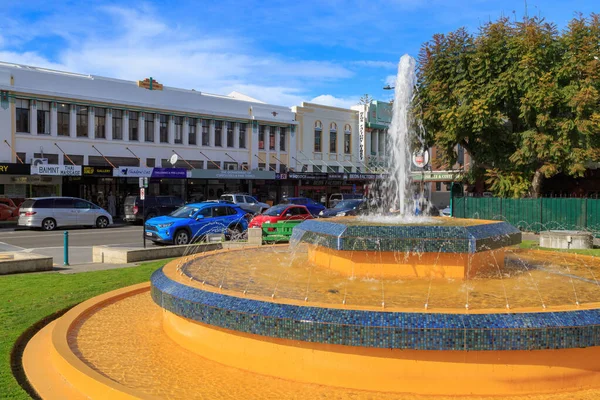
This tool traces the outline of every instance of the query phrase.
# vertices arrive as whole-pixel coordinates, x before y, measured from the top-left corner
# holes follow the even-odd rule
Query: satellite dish
[[[177,162],[178,160],[178,156],[177,154],[173,154],[170,159],[170,163],[172,164],[173,167]]]

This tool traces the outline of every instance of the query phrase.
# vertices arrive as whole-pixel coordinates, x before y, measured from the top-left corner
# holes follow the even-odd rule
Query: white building
[[[188,169],[255,170],[262,169],[280,172],[288,167],[295,168],[295,161],[288,156],[295,153],[295,114],[287,107],[265,104],[238,93],[227,96],[213,95],[197,91],[165,87],[151,78],[135,82],[52,70],[0,62],[0,163],[28,164],[45,158],[48,164],[107,167],[171,167],[167,160],[177,153],[179,160],[175,166]],[[21,197],[62,193],[61,176],[0,176],[0,182],[6,191],[16,191]],[[104,195],[118,188],[110,181],[103,190]],[[163,187],[156,185],[155,192],[163,192]]]

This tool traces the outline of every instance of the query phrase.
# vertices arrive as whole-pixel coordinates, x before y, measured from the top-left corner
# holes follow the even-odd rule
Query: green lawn
[[[522,249],[531,249],[553,251],[571,253],[578,254],[594,256],[600,257],[600,248],[588,249],[576,249],[566,250],[546,248],[539,247],[538,241],[532,240],[523,240],[519,247]]]
[[[0,276],[0,399],[29,399],[27,393],[23,391],[12,375],[10,363],[10,353],[15,342],[24,331],[38,321],[58,311],[74,305],[99,294],[119,288],[149,280],[150,274],[168,261],[163,260],[144,264],[135,267],[75,274],[39,273]]]

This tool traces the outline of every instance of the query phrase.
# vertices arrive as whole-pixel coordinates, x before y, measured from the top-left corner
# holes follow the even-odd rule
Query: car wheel
[[[55,229],[56,227],[56,222],[55,220],[51,218],[46,218],[48,219],[44,219],[42,223],[42,229],[46,231],[51,231]]]
[[[243,232],[242,228],[239,224],[235,224],[237,225],[231,226],[227,229],[227,236],[229,240],[236,239],[240,238]]]
[[[173,241],[175,245],[185,245],[189,244],[190,238],[188,232],[184,230],[181,230],[176,232],[174,236]]]
[[[97,218],[96,225],[97,228],[105,228],[109,225],[109,221],[107,217],[102,216]]]

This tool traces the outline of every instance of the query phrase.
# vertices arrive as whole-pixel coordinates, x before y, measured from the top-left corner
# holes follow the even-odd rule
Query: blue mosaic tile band
[[[337,250],[366,251],[395,251],[461,253],[472,253],[496,249],[521,243],[521,231],[506,222],[492,222],[485,224],[465,226],[384,225],[380,226],[366,225],[347,225],[337,222],[329,222],[321,220],[307,220],[294,227],[291,242],[303,242],[322,246]]]
[[[277,338],[327,344],[396,349],[482,351],[560,349],[596,346],[600,345],[600,310],[590,310],[532,313],[471,314],[419,313],[351,310],[280,304],[208,292],[173,281],[161,269],[154,272],[151,278],[153,300],[161,307],[180,316],[203,323],[230,330]]]

